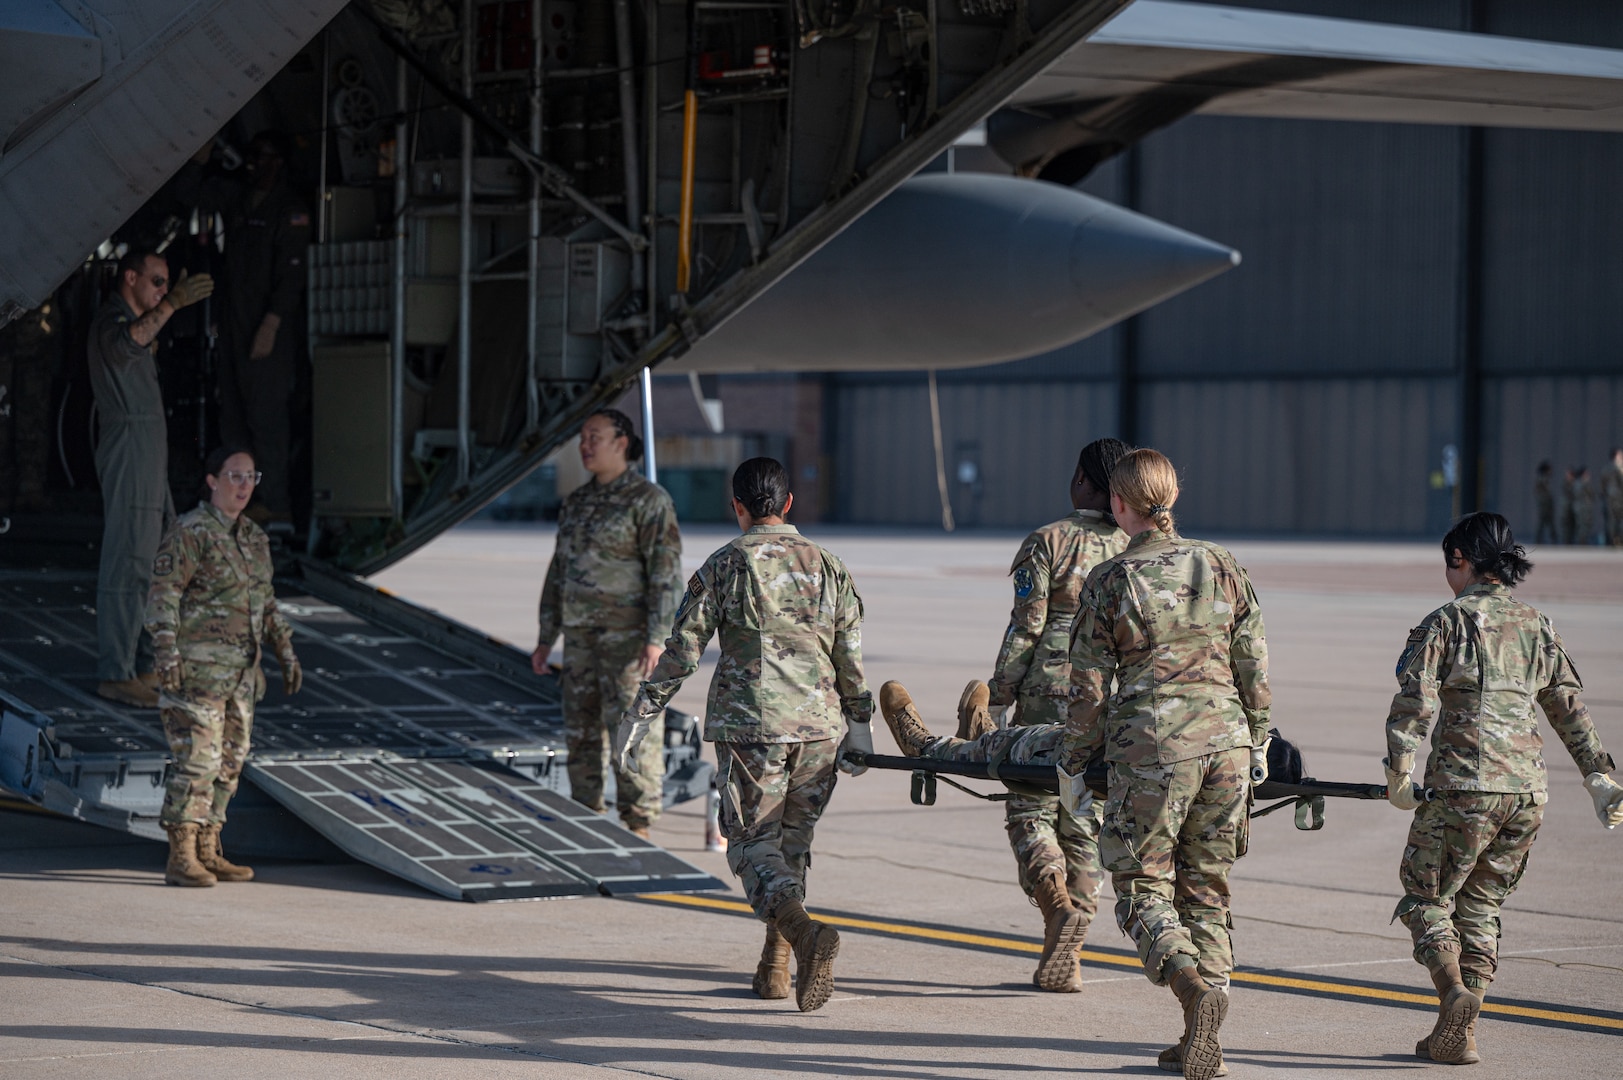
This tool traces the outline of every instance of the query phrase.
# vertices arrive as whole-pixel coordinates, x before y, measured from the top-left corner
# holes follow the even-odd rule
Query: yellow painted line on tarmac
[[[818,913],[815,917],[827,924],[906,938],[980,947],[1021,954],[1040,954],[1042,946],[1038,943],[977,933]],[[1437,998],[1430,995],[1328,980],[1239,971],[1230,976],[1235,983],[1278,989],[1434,1007]],[[1483,1006],[1484,1013],[1562,1024],[1623,1031],[1623,1018],[1487,1001]],[[751,907],[743,902],[686,894],[643,894],[636,899],[672,905],[741,914],[753,914]],[[1081,960],[1138,970],[1141,962],[1135,957],[1084,949],[1079,952]]]

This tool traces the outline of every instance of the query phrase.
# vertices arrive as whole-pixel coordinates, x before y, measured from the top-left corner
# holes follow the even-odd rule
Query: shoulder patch
[[[1406,642],[1405,647],[1396,664],[1395,675],[1400,677],[1416,652],[1424,642],[1429,633],[1429,628],[1423,625],[1412,630]]]
[[[165,551],[158,554],[155,558],[153,568],[154,577],[166,577],[172,574],[174,569],[174,563],[172,553]]]
[[[1015,595],[1021,599],[1028,598],[1034,589],[1034,578],[1030,568],[1022,565],[1015,570],[1013,576]]]

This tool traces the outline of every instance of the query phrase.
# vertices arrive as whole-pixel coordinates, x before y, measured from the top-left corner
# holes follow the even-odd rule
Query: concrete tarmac
[[[910,806],[906,774],[873,772],[842,781],[816,836],[809,906],[838,920],[844,936],[833,1000],[812,1015],[753,997],[748,986],[763,932],[732,892],[691,897],[473,904],[441,900],[362,864],[260,864],[257,882],[196,891],[163,887],[161,846],[30,813],[0,814],[0,1077],[367,1077],[992,1078],[1159,1074],[1153,1058],[1182,1028],[1172,994],[1147,982],[1110,916],[1110,894],[1087,942],[1084,993],[1054,996],[1031,988],[1041,922],[1014,883],[999,809],[943,787],[936,807]],[[1411,1055],[1435,1014],[1426,973],[1410,959],[1406,930],[1390,922],[1408,817],[1383,804],[1331,800],[1322,832],[1296,831],[1286,811],[1256,822],[1233,881],[1237,978],[1223,1039],[1233,1076],[1339,1077],[1448,1071]],[[1600,827],[1570,759],[1546,728],[1551,800],[1529,867],[1505,914],[1502,965],[1478,1033],[1484,1060],[1472,1077],[1616,1077],[1623,1054],[1623,835]],[[1377,783],[1393,664],[1411,627],[1448,597],[1435,544],[1232,543],[1254,577],[1267,620],[1277,725],[1302,747],[1314,776]],[[1015,534],[938,535],[814,528],[807,531],[847,559],[866,602],[865,651],[870,684],[901,678],[934,726],[945,731],[965,680],[989,675],[1007,615]],[[544,527],[461,527],[377,579],[380,585],[528,648],[553,533]],[[1623,745],[1623,554],[1595,549],[1535,550],[1536,571],[1519,594],[1551,614],[1586,682],[1586,699],[1612,752]],[[725,857],[702,851],[702,807],[685,803],[655,825],[656,840],[726,880]],[[690,570],[731,533],[691,528],[685,535]],[[677,706],[702,712],[708,669],[684,687]]]

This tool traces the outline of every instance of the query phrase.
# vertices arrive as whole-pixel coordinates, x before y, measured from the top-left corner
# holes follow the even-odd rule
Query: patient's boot
[[[898,681],[888,681],[880,688],[880,707],[889,728],[902,753],[907,756],[917,757],[924,756],[930,747],[943,740],[933,735],[925,725],[908,692]]]
[[[959,702],[957,738],[972,741],[996,728],[989,711],[990,692],[986,683],[972,679],[965,688]]]

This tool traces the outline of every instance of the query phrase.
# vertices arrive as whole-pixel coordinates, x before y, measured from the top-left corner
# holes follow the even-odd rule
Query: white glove
[[[846,733],[840,745],[837,757],[837,768],[853,776],[861,775],[867,770],[867,766],[851,759],[848,755],[854,753],[864,757],[874,752],[870,721],[853,721],[848,723]]]
[[[1263,745],[1250,749],[1250,780],[1253,785],[1258,785],[1266,781],[1268,777],[1267,753],[1272,740],[1271,735],[1264,740]]]
[[[1623,823],[1623,786],[1613,781],[1606,773],[1597,772],[1586,775],[1584,785],[1589,791],[1593,800],[1598,818],[1605,827],[1610,830]]]
[[[628,711],[623,715],[614,737],[613,748],[614,758],[620,770],[640,776],[636,752],[643,739],[649,732],[653,718],[640,718]]]
[[[1062,767],[1055,765],[1059,781],[1059,795],[1061,806],[1074,817],[1080,818],[1090,812],[1093,796],[1085,781],[1085,770],[1073,776],[1065,771]]]
[[[1400,755],[1395,761],[1390,758],[1383,758],[1383,766],[1386,772],[1388,801],[1396,808],[1406,811],[1412,811],[1420,805],[1420,800],[1415,796],[1411,776],[1413,765],[1413,755]]]

